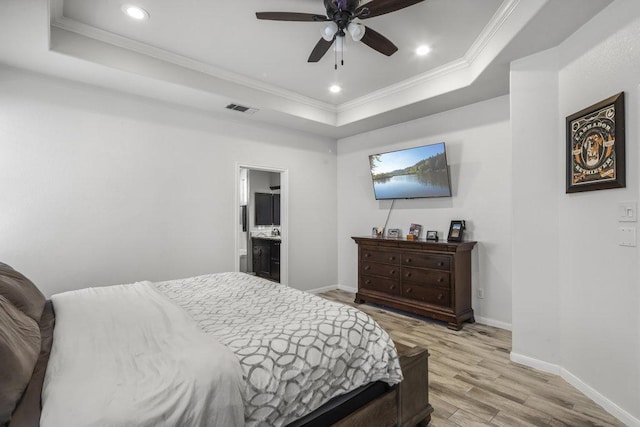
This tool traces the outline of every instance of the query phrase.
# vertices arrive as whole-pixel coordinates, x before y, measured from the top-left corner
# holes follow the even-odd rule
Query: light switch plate
[[[620,246],[634,247],[637,246],[636,241],[636,227],[618,227],[618,241]]]
[[[637,222],[637,201],[628,201],[624,202],[618,202],[618,222]]]

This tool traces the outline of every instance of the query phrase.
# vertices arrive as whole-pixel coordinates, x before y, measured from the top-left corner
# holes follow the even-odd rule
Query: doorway
[[[235,241],[235,271],[256,275],[277,282],[288,285],[288,173],[286,169],[237,163],[235,171],[236,175],[236,202]]]

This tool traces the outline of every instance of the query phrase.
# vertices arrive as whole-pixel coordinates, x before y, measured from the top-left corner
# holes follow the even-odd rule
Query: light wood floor
[[[451,331],[442,323],[408,316],[367,304],[357,305],[353,303],[354,295],[344,291],[331,291],[319,294],[325,298],[353,305],[371,315],[390,335],[396,341],[406,345],[426,347],[430,353],[429,364],[430,401],[435,409],[430,426],[435,427],[462,426],[624,426],[599,406],[559,377],[537,371],[509,361],[512,332],[479,324],[465,324],[461,331]]]

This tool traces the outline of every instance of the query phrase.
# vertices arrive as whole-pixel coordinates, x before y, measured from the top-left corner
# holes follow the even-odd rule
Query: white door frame
[[[235,175],[234,181],[235,185],[234,229],[235,233],[234,244],[234,272],[240,272],[239,246],[240,248],[239,240],[241,224],[238,220],[241,214],[240,207],[240,168],[269,172],[280,173],[281,214],[281,223],[280,228],[281,232],[280,277],[280,283],[288,286],[288,249],[289,245],[288,218],[288,198],[289,187],[288,182],[289,170],[276,167],[236,162],[234,171]],[[247,226],[247,233],[250,229],[250,223]],[[250,218],[247,212],[247,221]],[[248,193],[247,197],[251,196]]]

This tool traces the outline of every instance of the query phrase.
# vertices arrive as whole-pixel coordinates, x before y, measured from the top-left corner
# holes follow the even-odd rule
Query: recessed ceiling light
[[[426,45],[422,45],[417,48],[415,52],[416,52],[416,54],[420,56],[424,56],[430,53],[431,49],[430,47]]]
[[[330,92],[331,92],[335,94],[339,93],[342,90],[340,86],[338,85],[333,85],[329,88]]]
[[[122,5],[122,11],[130,17],[137,20],[144,20],[149,19],[149,13],[145,10],[138,6],[128,4]]]

